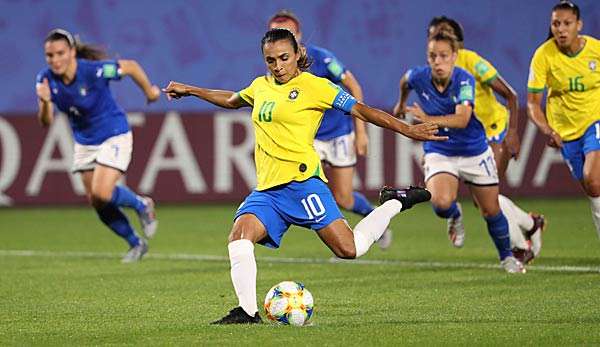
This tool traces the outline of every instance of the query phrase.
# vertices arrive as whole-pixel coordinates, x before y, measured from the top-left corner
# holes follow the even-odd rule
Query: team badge
[[[87,90],[86,86],[80,86],[79,90],[79,94],[83,97],[85,97],[87,94]]]
[[[295,100],[298,96],[299,95],[299,91],[296,89],[292,89],[289,94],[288,98],[291,100]]]
[[[597,63],[595,60],[591,60],[588,65],[590,70],[592,71],[596,71]]]

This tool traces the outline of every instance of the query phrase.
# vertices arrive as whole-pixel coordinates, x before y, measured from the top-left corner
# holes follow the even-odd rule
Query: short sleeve
[[[40,83],[42,83],[44,76],[43,72],[41,72],[36,75],[36,85]]]
[[[333,108],[349,113],[354,105],[357,101],[354,97],[333,83],[325,79],[318,79],[313,85],[314,96],[319,106],[324,109],[329,109]]]
[[[474,74],[476,78],[480,81],[485,84],[492,82],[496,78],[498,73],[496,69],[490,62],[483,58],[478,56],[475,62],[474,67]]]
[[[95,71],[95,75],[97,79],[111,80],[118,80],[121,78],[120,67],[116,60],[105,60],[103,61],[95,61],[94,63]]]
[[[406,85],[407,85],[409,89],[415,89],[414,81],[415,83],[414,74],[415,76],[414,71],[412,68],[404,73],[404,77],[406,80]]]
[[[528,91],[532,93],[538,93],[543,92],[546,86],[546,75],[547,67],[546,60],[543,56],[542,52],[538,49],[535,53],[532,59],[530,66],[528,81]]]
[[[459,88],[459,93],[458,98],[456,104],[468,104],[472,106],[474,105],[475,99],[474,101],[475,95],[475,80],[473,76],[472,76],[465,73],[461,75],[459,82],[460,87]]]
[[[254,106],[254,97],[255,83],[255,79],[249,86],[237,92],[238,96],[251,106]]]
[[[329,79],[335,83],[339,83],[342,81],[346,68],[335,56],[331,55],[330,57],[325,58],[324,62],[325,62],[329,76]]]
[[[44,78],[48,78],[47,73],[47,69],[43,69],[45,70],[41,70],[36,76],[36,85],[42,83]]]

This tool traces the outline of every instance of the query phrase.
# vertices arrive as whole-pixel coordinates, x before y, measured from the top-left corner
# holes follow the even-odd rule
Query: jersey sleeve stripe
[[[238,96],[248,104],[248,105],[253,106],[253,100],[249,97],[248,96],[243,94],[240,92],[236,92],[237,96]]]
[[[544,88],[536,88],[528,87],[528,92],[535,93],[540,93],[544,91],[546,89]]]
[[[498,74],[494,74],[494,75],[487,79],[488,80],[483,81],[484,84],[489,84],[495,80],[496,78],[497,80]]]

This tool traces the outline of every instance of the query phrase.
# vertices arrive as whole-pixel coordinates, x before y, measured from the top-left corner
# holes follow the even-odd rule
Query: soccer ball
[[[310,321],[313,313],[313,306],[314,306],[312,294],[306,289],[302,283],[290,281],[285,281],[276,285],[270,289],[265,298],[264,307],[267,318],[271,321],[279,324],[299,326],[307,325]]]

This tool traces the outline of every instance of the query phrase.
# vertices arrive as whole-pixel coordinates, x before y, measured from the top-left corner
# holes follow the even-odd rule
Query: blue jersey
[[[309,71],[316,76],[325,78],[337,84],[341,82],[343,75],[346,70],[343,64],[328,50],[312,45],[307,45],[307,54],[312,63]],[[329,140],[333,138],[348,134],[353,131],[353,124],[352,117],[336,109],[328,109],[325,113],[315,138],[321,140]]]
[[[424,112],[431,116],[453,115],[457,104],[469,104],[474,107],[474,95],[475,81],[473,76],[463,69],[455,67],[452,73],[451,80],[445,91],[440,93],[432,83],[431,67],[419,67],[409,70],[406,74],[409,88],[414,90],[418,96],[420,105]],[[448,156],[473,156],[481,154],[488,148],[484,128],[473,112],[465,129],[454,128],[440,128],[438,135],[450,137],[447,141],[426,141],[423,146],[425,153],[435,152]]]
[[[41,83],[47,77],[51,93],[51,99],[58,109],[68,115],[73,134],[76,142],[85,145],[95,145],[100,144],[110,137],[125,133],[130,130],[125,113],[116,103],[109,87],[109,81],[121,79],[118,71],[119,67],[117,61],[94,61],[78,59],[75,78],[69,85],[65,84],[59,76],[54,74],[49,68],[43,70],[36,76],[37,83]]]

